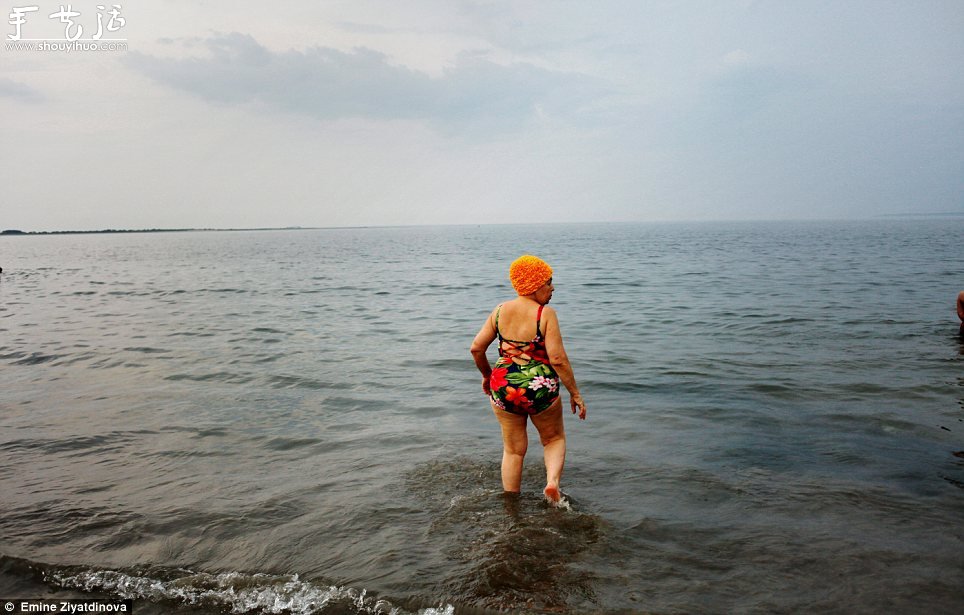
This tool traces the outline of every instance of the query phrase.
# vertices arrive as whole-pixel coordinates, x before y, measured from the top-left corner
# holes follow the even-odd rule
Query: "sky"
[[[42,0],[0,0],[6,30],[0,54],[0,178],[0,228],[32,231],[116,228],[230,228],[512,223],[828,219],[964,212],[964,3],[960,0],[592,0],[405,0],[261,1],[151,0],[113,5],[101,0],[72,1],[67,17],[61,3]],[[14,11],[36,5],[18,26]],[[67,48],[80,43],[114,49]]]

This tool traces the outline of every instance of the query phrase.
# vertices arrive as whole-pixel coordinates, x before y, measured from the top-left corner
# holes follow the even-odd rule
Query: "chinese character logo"
[[[74,9],[72,4],[59,5],[59,11],[48,14],[48,19],[57,20],[64,25],[64,39],[68,41],[83,40],[84,27],[80,20],[83,12]],[[122,5],[114,3],[108,11],[105,5],[96,5],[97,12],[96,19],[96,33],[88,40],[101,40],[105,30],[109,33],[115,32],[126,26],[126,19],[121,16]],[[9,15],[9,24],[14,27],[13,33],[7,35],[8,41],[18,41],[22,39],[24,25],[28,23],[28,14],[39,11],[39,6],[23,6],[21,7],[13,7]],[[105,11],[108,18],[106,26],[104,22]]]
[[[15,27],[15,32],[12,34],[8,34],[8,40],[19,41],[22,35],[21,26],[27,22],[26,17],[27,13],[40,10],[38,6],[27,6],[25,7],[14,7],[9,15],[10,19],[9,23]]]

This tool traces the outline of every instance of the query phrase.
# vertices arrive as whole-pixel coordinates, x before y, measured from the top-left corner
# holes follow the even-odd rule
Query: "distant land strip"
[[[27,231],[12,229],[0,231],[0,236],[46,235],[87,234],[130,233],[162,233],[185,232],[207,232],[214,231],[218,232],[241,231],[273,231],[296,230],[316,230],[315,227],[290,226],[290,227],[255,228],[191,228],[169,229],[162,228],[142,229],[117,229],[81,230],[35,231]]]
[[[954,212],[949,211],[947,212],[908,212],[902,213],[880,214],[880,217],[955,217],[964,216],[964,211]]]

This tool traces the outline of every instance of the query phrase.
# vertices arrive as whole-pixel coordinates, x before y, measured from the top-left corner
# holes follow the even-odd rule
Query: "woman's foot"
[[[561,493],[559,489],[558,485],[547,485],[544,490],[544,495],[547,501],[554,504],[558,504],[561,499]]]

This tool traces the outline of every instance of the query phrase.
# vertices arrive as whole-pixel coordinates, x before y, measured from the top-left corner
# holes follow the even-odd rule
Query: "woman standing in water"
[[[960,331],[959,332],[962,339],[964,339],[964,291],[961,291],[958,295],[956,303],[956,307],[958,316],[961,321]]]
[[[504,446],[501,473],[504,491],[512,493],[520,493],[523,462],[528,446],[527,422],[530,418],[538,430],[543,447],[546,470],[545,497],[552,502],[559,502],[561,495],[559,484],[565,460],[566,444],[559,386],[560,380],[569,393],[572,413],[578,413],[580,419],[586,419],[586,407],[578,388],[564,347],[556,313],[548,304],[553,294],[552,269],[546,262],[534,256],[524,254],[510,265],[510,279],[518,297],[499,305],[492,311],[474,340],[471,349],[475,363],[482,375],[482,390],[489,396],[492,407],[501,427]],[[488,360],[486,350],[497,337],[499,357],[493,369]]]

